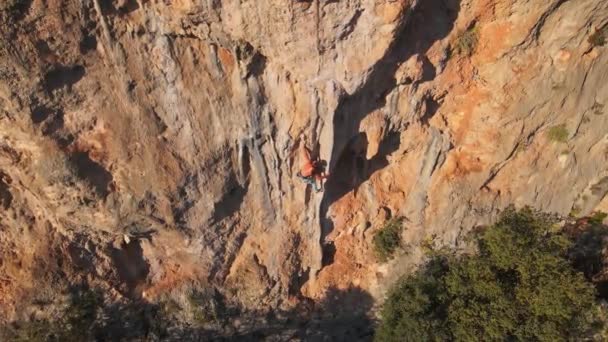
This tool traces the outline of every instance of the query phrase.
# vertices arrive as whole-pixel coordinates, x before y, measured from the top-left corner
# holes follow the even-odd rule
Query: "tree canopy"
[[[562,234],[554,229],[554,220],[549,216],[527,208],[519,211],[507,209],[498,222],[474,236],[477,252],[458,256],[447,252],[433,254],[428,263],[413,274],[400,280],[390,292],[382,310],[382,320],[375,336],[377,341],[488,341],[501,340],[524,341],[560,341],[578,338],[591,325],[590,310],[595,307],[594,286],[575,270],[567,258],[570,241]]]

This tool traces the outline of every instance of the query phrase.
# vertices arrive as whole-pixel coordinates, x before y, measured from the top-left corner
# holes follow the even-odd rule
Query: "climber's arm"
[[[311,156],[310,152],[306,146],[304,145],[306,144],[301,144],[300,146],[301,153],[301,157],[303,160],[304,164],[308,164],[312,162],[311,160]]]

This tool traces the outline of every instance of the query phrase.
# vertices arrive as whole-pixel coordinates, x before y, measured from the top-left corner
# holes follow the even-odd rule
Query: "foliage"
[[[382,310],[382,320],[375,337],[377,341],[489,341],[502,340],[561,341],[577,338],[591,329],[590,313],[594,306],[594,288],[582,275],[574,270],[566,257],[570,242],[564,235],[551,231],[555,220],[546,215],[527,209],[517,211],[511,208],[505,211],[499,221],[475,237],[478,253],[459,257],[446,253],[434,255],[431,260],[416,273],[400,280],[390,292]]]
[[[582,272],[590,279],[601,272],[604,267],[604,262],[603,247],[605,239],[608,235],[608,231],[605,226],[593,224],[577,236],[575,242],[571,248],[569,257],[575,268]]]
[[[88,289],[86,290],[78,291],[73,294],[70,299],[70,303],[65,313],[65,317],[68,324],[72,326],[77,327],[80,329],[89,327],[95,319],[97,310],[100,305],[101,297],[97,292]]]
[[[588,40],[589,42],[593,47],[602,46],[606,44],[606,39],[608,35],[608,26],[594,32],[593,34],[589,36]]]
[[[595,115],[602,115],[604,110],[604,105],[596,101],[591,108],[591,109]]]
[[[76,181],[75,177],[76,173],[76,170],[72,163],[71,164],[64,154],[53,154],[42,156],[37,161],[36,166],[42,176],[50,183],[63,183],[67,185],[73,185]]]
[[[594,318],[593,322],[590,325],[588,330],[583,335],[583,339],[589,341],[608,341],[608,304],[605,302],[601,302],[596,305],[591,314]]]
[[[550,140],[562,143],[568,142],[567,141],[569,134],[568,130],[565,125],[566,124],[562,124],[551,127],[548,131],[547,135]]]
[[[4,341],[23,342],[45,342],[53,339],[56,329],[58,328],[46,320],[33,320],[28,322],[21,322],[0,328],[0,340]]]
[[[589,223],[593,225],[601,225],[608,215],[608,214],[600,211],[594,213],[593,214],[589,219]]]
[[[478,30],[476,26],[473,26],[462,32],[458,36],[455,41],[453,50],[456,54],[466,56],[471,56],[475,50],[477,46],[479,38],[478,35]]]
[[[2,0],[4,1],[0,2],[0,10],[7,11],[9,11],[19,6],[23,3],[25,3],[25,1],[23,0]]]
[[[26,13],[32,1],[33,0],[2,0],[0,3],[0,11],[4,12],[0,14],[7,14],[15,19],[19,19],[23,17]]]
[[[376,331],[375,341],[444,341],[449,340],[450,336],[449,332],[444,325],[447,315],[447,309],[441,294],[445,291],[443,279],[447,271],[447,260],[438,256],[428,263],[418,274],[399,281],[391,291],[382,309],[382,323]]]
[[[189,295],[183,306],[169,297],[163,299],[156,304],[139,301],[119,301],[104,305],[103,298],[100,292],[84,288],[78,288],[73,290],[66,305],[57,306],[57,314],[47,319],[37,320],[33,319],[16,322],[0,328],[0,341],[51,341],[55,342],[106,341],[128,341],[153,340],[164,340],[172,334],[180,334],[180,326],[184,321],[198,329],[203,326],[223,324],[224,315],[231,314],[218,296],[195,290]]]
[[[0,337],[7,340],[14,341],[61,341],[72,342],[90,340],[93,336],[92,332],[101,298],[99,294],[91,290],[77,290],[72,293],[68,305],[63,311],[61,316],[57,317],[53,320],[36,320],[17,322],[1,329]]]
[[[401,234],[403,227],[403,218],[398,217],[390,220],[379,230],[375,234],[373,239],[374,249],[379,261],[386,262],[401,245]]]
[[[574,204],[570,211],[568,215],[569,217],[574,218],[578,217],[579,216],[581,212],[581,208],[579,206],[575,205]]]
[[[216,299],[212,294],[195,291],[188,296],[188,303],[190,308],[190,312],[194,322],[199,325],[203,325],[209,323],[220,322],[224,314],[224,308],[221,302]]]
[[[75,291],[71,296],[70,303],[66,309],[60,323],[63,327],[61,337],[61,341],[81,341],[91,337],[96,318],[101,302],[101,295],[93,290],[88,289]]]

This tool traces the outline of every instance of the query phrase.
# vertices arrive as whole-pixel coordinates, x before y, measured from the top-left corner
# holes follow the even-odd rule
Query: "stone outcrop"
[[[267,312],[292,309],[310,301],[328,303],[331,291],[360,291],[338,309],[358,308],[363,294],[379,299],[393,280],[417,264],[423,255],[418,245],[430,239],[441,245],[458,245],[471,227],[490,222],[507,204],[528,205],[564,215],[591,213],[608,194],[608,48],[590,37],[608,33],[608,3],[600,0],[563,1],[411,0],[302,1],[10,0],[1,6],[0,49],[0,302],[4,317],[9,321],[32,312],[21,308],[45,285],[52,294],[62,283],[85,283],[107,289],[113,297],[156,302],[165,296],[179,297],[183,289],[214,289],[225,301],[250,311]],[[378,264],[371,250],[372,233],[393,216],[403,216],[407,225],[402,238],[410,248],[388,264]],[[322,193],[316,193],[295,177],[300,164],[297,149],[304,143],[328,163],[331,174]]]

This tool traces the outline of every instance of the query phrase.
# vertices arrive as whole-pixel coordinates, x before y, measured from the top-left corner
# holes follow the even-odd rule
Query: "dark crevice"
[[[67,149],[69,145],[70,145],[74,142],[75,138],[71,133],[69,133],[64,135],[56,136],[55,140],[58,146],[62,149]]]
[[[249,150],[247,144],[243,144],[242,150],[241,161],[241,165],[242,175],[244,179],[247,179],[251,171],[251,158]]]
[[[230,217],[240,209],[248,190],[248,182],[242,185],[238,183],[236,175],[232,173],[226,183],[222,198],[214,204],[214,209],[213,216],[211,220],[211,225],[217,224],[226,218]]]
[[[34,124],[39,124],[48,118],[53,112],[51,109],[44,106],[39,106],[32,109],[31,110],[31,119]]]
[[[435,67],[430,61],[426,55],[425,54],[422,58],[422,78],[419,83],[422,83],[433,80],[435,79],[437,72],[436,68]]]
[[[262,75],[265,69],[266,65],[266,57],[257,51],[256,53],[253,57],[250,64],[248,66],[248,76],[250,76],[257,77]]]
[[[116,270],[118,274],[118,279],[120,282],[118,288],[127,297],[136,299],[141,297],[141,286],[145,283],[149,270],[149,265],[145,259],[143,254],[143,250],[138,240],[134,240],[127,243],[123,243],[120,249],[112,248],[110,254]]]
[[[533,43],[538,41],[541,32],[548,18],[560,8],[567,0],[560,0],[555,3],[541,15],[539,19],[536,23],[530,30],[526,38],[519,43],[519,44],[512,47],[509,52],[515,51],[521,48],[526,48]]]
[[[80,53],[85,54],[96,49],[97,47],[97,40],[95,36],[91,34],[84,34],[79,44]]]
[[[251,76],[256,77],[261,76],[265,70],[267,58],[257,50],[248,42],[244,42],[238,46],[235,51],[237,60],[246,66],[246,74],[244,78]]]
[[[11,182],[11,178],[7,175],[1,172],[0,173],[0,205],[4,210],[8,210],[13,200],[13,196],[9,190],[9,186]]]
[[[97,26],[97,21],[93,18],[98,15],[97,11],[92,7],[94,7],[92,3],[88,3],[84,2],[86,3],[82,3],[82,17],[87,18],[82,24],[80,28],[81,34],[81,38],[79,43],[79,47],[80,53],[84,55],[91,51],[95,50],[97,47],[97,39],[96,35],[98,27]]]
[[[60,137],[56,137],[56,133],[61,130],[64,126],[64,114],[62,110],[58,110],[53,112],[53,113],[44,123],[42,127],[42,131],[44,135],[51,136],[55,136],[56,140]]]
[[[29,10],[33,1],[34,0],[15,0],[12,5],[11,5],[7,8],[6,9],[12,17],[15,20],[19,21],[25,18],[29,12]],[[8,1],[6,0],[1,0],[4,1]]]
[[[348,23],[344,26],[344,30],[339,34],[338,40],[343,40],[349,36],[354,30],[363,12],[363,10],[361,9],[357,9],[354,14],[353,16]]]
[[[78,177],[88,182],[95,190],[98,195],[104,198],[109,194],[110,189],[110,185],[113,180],[113,175],[99,164],[91,159],[88,153],[84,152],[75,152],[70,158],[71,163],[74,165]]]
[[[138,2],[135,0],[125,0],[127,1],[123,1],[122,5],[118,7],[118,10],[119,14],[123,15],[128,14],[137,10],[140,8]]]
[[[437,112],[440,106],[440,104],[430,95],[425,98],[421,121],[424,125],[428,126],[429,124],[430,119],[432,119]]]
[[[336,248],[334,243],[332,242],[328,242],[323,245],[322,266],[324,267],[333,264],[336,251]]]
[[[46,73],[44,79],[44,84],[46,89],[50,92],[65,87],[70,87],[79,81],[84,77],[85,73],[85,68],[80,65],[76,65],[72,66],[58,66]]]
[[[100,6],[103,16],[121,15],[125,15],[137,10],[140,8],[138,2],[135,0],[121,0],[117,1],[100,1]]]
[[[39,55],[42,56],[51,56],[54,54],[53,53],[49,46],[47,42],[43,40],[38,40],[35,44],[36,49]]]
[[[568,1],[569,0],[559,0],[544,13],[538,21],[533,28],[531,32],[534,37],[535,40],[538,41],[541,32],[548,18],[559,9],[562,5]]]
[[[63,110],[59,109],[54,109],[43,105],[39,105],[32,108],[30,114],[32,122],[36,125],[40,125],[41,130],[44,135],[53,137],[56,141],[59,138],[56,133],[61,130],[64,126],[64,115]]]

